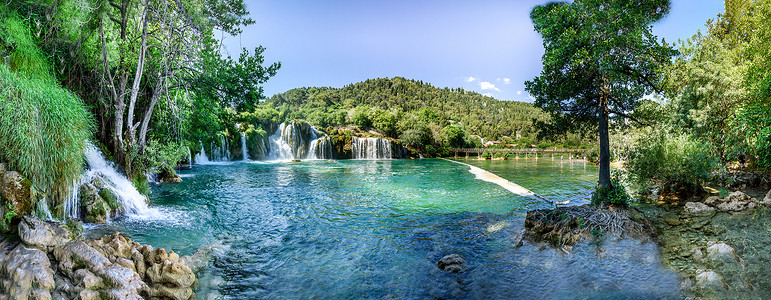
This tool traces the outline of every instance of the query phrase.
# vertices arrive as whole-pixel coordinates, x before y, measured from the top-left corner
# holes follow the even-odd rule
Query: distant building
[[[497,145],[499,145],[503,144],[502,142],[498,141],[488,141],[483,145],[486,147]]]

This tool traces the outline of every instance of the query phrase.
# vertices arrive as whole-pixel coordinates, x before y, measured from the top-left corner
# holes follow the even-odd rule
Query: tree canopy
[[[667,64],[671,56],[676,52],[660,41],[651,33],[651,24],[669,12],[670,5],[668,0],[638,0],[634,1],[618,0],[605,1],[597,0],[577,0],[570,3],[552,3],[535,7],[530,14],[536,31],[542,36],[545,53],[542,58],[543,70],[539,76],[526,83],[526,90],[536,99],[535,105],[552,114],[553,118],[543,126],[561,128],[577,127],[587,123],[599,125],[600,159],[599,187],[610,185],[608,119],[627,118],[644,124],[644,118],[636,110],[644,101],[643,96],[660,91],[660,67]]]

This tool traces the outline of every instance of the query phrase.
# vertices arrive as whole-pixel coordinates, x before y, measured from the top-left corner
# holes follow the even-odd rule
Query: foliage
[[[569,3],[551,3],[533,8],[531,15],[535,30],[541,35],[544,41],[543,69],[540,75],[531,81],[526,82],[526,90],[536,99],[535,105],[552,114],[552,131],[580,126],[587,123],[599,124],[601,159],[599,182],[600,186],[610,185],[608,129],[609,117],[624,117],[639,121],[644,117],[635,112],[644,95],[656,91],[659,80],[658,68],[667,64],[674,52],[666,44],[662,44],[652,35],[650,25],[664,16],[669,10],[669,0],[642,1],[624,1],[579,0]]]
[[[595,206],[601,206],[610,205],[624,207],[628,206],[631,198],[626,191],[625,187],[621,183],[618,177],[613,177],[611,181],[610,185],[597,187],[591,198],[591,204]]]
[[[629,177],[633,182],[645,186],[657,184],[668,186],[695,186],[701,184],[710,179],[712,170],[717,167],[717,158],[710,154],[709,145],[704,142],[695,139],[687,135],[668,133],[663,130],[658,130],[649,133],[638,140],[625,165]]]
[[[492,153],[487,150],[485,150],[480,156],[485,159],[489,159],[492,158]]]

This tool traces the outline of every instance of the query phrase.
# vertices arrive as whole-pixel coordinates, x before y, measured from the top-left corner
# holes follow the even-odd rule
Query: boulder
[[[438,269],[448,272],[458,272],[462,270],[465,262],[458,254],[451,254],[441,258],[437,263]]]
[[[65,224],[41,220],[33,217],[28,217],[24,216],[18,226],[20,238],[25,245],[42,250],[46,252],[51,252],[54,248],[63,246],[73,240],[73,236],[72,234]]]
[[[704,202],[706,205],[712,206],[715,206],[720,203],[724,201],[723,200],[720,196],[711,196],[707,198],[706,199]]]
[[[191,269],[182,263],[178,262],[171,262],[167,260],[162,263],[154,264],[146,270],[146,280],[152,283],[162,283],[168,285],[182,287],[190,287],[195,281],[195,276]]]
[[[81,268],[85,267],[92,271],[101,269],[110,264],[109,260],[95,249],[89,246],[82,241],[76,241],[67,244],[63,247],[54,249],[53,254],[56,259],[59,263],[59,271],[72,278],[74,278],[74,271]]]
[[[8,253],[0,253],[0,298],[23,299],[51,299],[51,292],[55,286],[54,272],[51,268],[50,262],[45,252],[38,249],[30,249],[20,244]]]
[[[723,242],[708,242],[706,257],[708,260],[722,262],[732,262],[736,261],[737,257],[733,248],[725,243]]]
[[[711,205],[715,207],[721,211],[728,212],[738,212],[746,210],[754,209],[756,206],[755,200],[739,190],[730,194],[723,199],[711,197],[707,198],[705,202],[706,204]]]
[[[701,288],[709,289],[710,288],[725,289],[726,287],[723,277],[711,270],[704,270],[700,269],[696,271],[695,281],[696,279],[696,285]]]
[[[771,206],[771,190],[769,190],[769,192],[765,195],[764,199],[759,203],[765,206]]]
[[[83,208],[84,214],[84,219],[86,222],[100,224],[105,222],[111,211],[109,206],[99,194],[99,191],[93,184],[87,183],[80,186],[80,203]]]
[[[19,173],[15,171],[7,171],[2,174],[2,178],[0,178],[0,196],[10,204],[10,208],[14,211],[17,216],[30,215],[33,209],[34,197],[34,192],[31,181],[28,180]]]
[[[684,212],[688,214],[697,216],[714,215],[716,212],[715,208],[709,206],[703,203],[697,202],[687,202],[684,207]]]

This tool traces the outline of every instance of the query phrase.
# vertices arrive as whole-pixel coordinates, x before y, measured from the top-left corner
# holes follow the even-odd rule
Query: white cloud
[[[495,85],[489,82],[485,81],[481,82],[479,84],[482,90],[494,90],[500,92],[500,89],[496,87],[495,86]]]
[[[477,80],[478,79],[471,76],[468,77],[467,76],[464,80],[467,82],[472,82]]]
[[[522,91],[517,91],[516,93],[517,95],[521,95],[522,93]]]
[[[502,81],[503,79],[503,83],[507,85],[511,83],[511,79],[509,78],[503,78]]]

